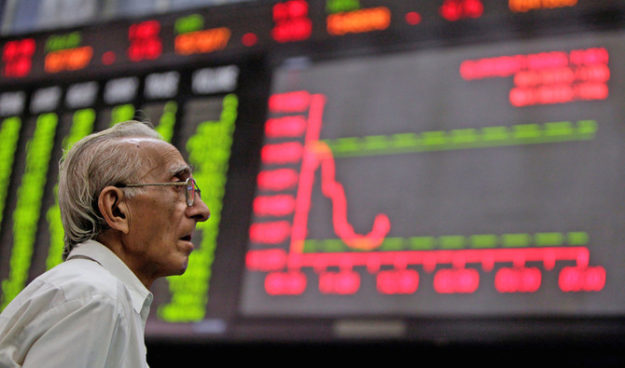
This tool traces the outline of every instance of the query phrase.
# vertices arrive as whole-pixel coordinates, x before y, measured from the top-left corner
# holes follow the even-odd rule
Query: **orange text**
[[[329,15],[327,18],[327,30],[330,35],[343,35],[349,33],[360,33],[388,29],[391,19],[391,14],[389,9],[385,7],[377,7]]]
[[[175,49],[177,54],[187,55],[199,53],[207,53],[223,49],[227,46],[231,33],[230,29],[225,27],[221,27],[207,30],[198,31],[182,34],[177,36],[175,42]]]
[[[66,70],[78,70],[84,68],[91,61],[93,54],[93,49],[89,46],[75,48],[62,50],[49,53],[46,55],[44,68],[47,73],[54,73]]]

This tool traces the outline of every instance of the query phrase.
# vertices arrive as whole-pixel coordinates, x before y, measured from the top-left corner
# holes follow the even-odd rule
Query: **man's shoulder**
[[[3,366],[2,355],[13,351],[13,357],[3,356],[21,362],[35,341],[47,341],[50,351],[56,354],[60,351],[56,347],[62,345],[66,347],[61,341],[67,340],[80,346],[82,338],[87,346],[96,346],[87,340],[102,335],[103,339],[112,338],[114,330],[122,336],[127,334],[132,309],[119,291],[119,281],[105,269],[95,262],[87,259],[75,259],[58,265],[35,279],[13,299],[0,315],[0,366]],[[106,347],[109,341],[104,341]]]
[[[64,262],[49,270],[32,281],[9,303],[0,316],[0,335],[13,325],[36,330],[45,329],[65,316],[70,314],[83,313],[93,310],[109,315],[113,318],[126,318],[130,311],[120,294],[118,280],[95,262],[84,259]]]
[[[120,281],[107,270],[92,260],[86,259],[73,259],[60,264],[43,274],[33,281],[33,285],[39,283],[41,287],[53,288],[63,292],[67,299],[72,299],[79,298],[91,295],[96,295],[104,297],[117,298],[120,291]]]
[[[27,303],[32,307],[36,305],[44,305],[48,308],[69,304],[78,307],[93,303],[104,305],[109,305],[114,308],[118,307],[121,300],[122,291],[119,280],[108,271],[92,260],[84,259],[75,259],[60,264],[40,275],[27,285],[5,309],[9,310],[13,308],[22,309]]]

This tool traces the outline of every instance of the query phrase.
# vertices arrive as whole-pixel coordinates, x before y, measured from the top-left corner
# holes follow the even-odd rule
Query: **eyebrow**
[[[177,177],[179,176],[190,177],[192,173],[192,167],[188,165],[184,165],[182,166],[178,165],[176,166],[172,166],[169,171],[171,175],[169,176],[172,177]]]

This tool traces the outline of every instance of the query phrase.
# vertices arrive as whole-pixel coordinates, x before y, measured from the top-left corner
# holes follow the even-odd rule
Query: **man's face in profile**
[[[133,188],[137,193],[128,200],[128,216],[129,232],[123,236],[123,241],[132,259],[130,267],[137,273],[151,279],[165,276],[182,274],[186,270],[188,258],[194,247],[191,238],[197,222],[207,220],[210,214],[209,210],[198,194],[195,194],[192,206],[188,206],[186,199],[185,186],[147,186],[139,188]],[[177,149],[169,143],[155,139],[134,138],[139,146],[143,160],[146,164],[145,170],[139,175],[138,183],[132,184],[183,182],[191,176],[191,170]]]

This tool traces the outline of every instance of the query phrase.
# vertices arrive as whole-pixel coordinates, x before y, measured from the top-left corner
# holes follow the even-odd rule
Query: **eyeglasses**
[[[116,186],[121,187],[133,187],[156,186],[183,186],[185,189],[186,202],[187,206],[191,207],[194,205],[195,193],[201,198],[201,191],[193,178],[189,178],[182,182],[155,183],[133,184],[121,184]]]

